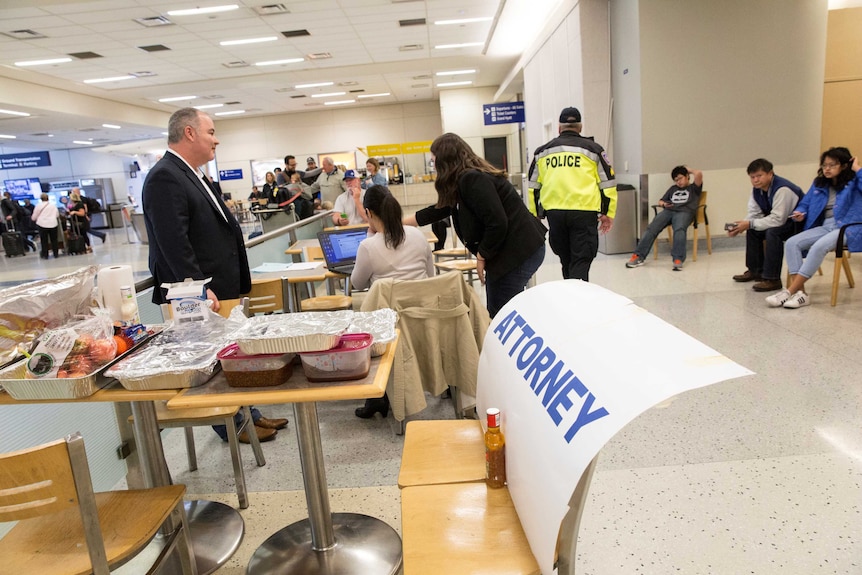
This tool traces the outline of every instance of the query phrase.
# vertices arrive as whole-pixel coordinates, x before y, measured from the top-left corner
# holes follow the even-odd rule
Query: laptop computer
[[[344,274],[351,274],[354,268],[356,256],[360,242],[367,237],[368,228],[351,228],[338,230],[322,231],[317,234],[328,270]]]

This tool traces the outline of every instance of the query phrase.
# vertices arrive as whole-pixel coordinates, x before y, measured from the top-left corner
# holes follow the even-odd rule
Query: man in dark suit
[[[165,291],[160,287],[162,283],[182,281],[186,278],[199,279],[212,278],[207,290],[207,298],[213,301],[213,309],[218,312],[220,299],[234,299],[251,289],[251,278],[241,228],[218,194],[211,189],[199,167],[212,160],[218,143],[212,118],[193,108],[184,108],[171,115],[168,131],[168,150],[150,171],[144,183],[142,195],[144,217],[149,240],[149,267],[155,282],[153,303],[165,303]]]
[[[170,117],[168,131],[168,150],[150,171],[144,183],[142,195],[143,210],[149,241],[149,267],[155,282],[153,303],[165,303],[166,290],[160,287],[162,283],[173,283],[187,278],[198,279],[212,278],[207,290],[207,296],[216,312],[220,307],[219,299],[234,299],[251,290],[250,271],[241,229],[238,223],[223,201],[220,193],[215,193],[199,167],[212,160],[218,143],[212,118],[193,108],[182,108]],[[264,419],[256,409],[252,409],[255,431],[261,441],[274,439],[277,429],[287,426],[287,419]],[[212,426],[224,441],[227,437],[224,426]],[[240,441],[248,443],[247,429],[240,436]]]

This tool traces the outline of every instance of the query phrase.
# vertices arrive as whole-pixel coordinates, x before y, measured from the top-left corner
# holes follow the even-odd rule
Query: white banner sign
[[[678,393],[753,373],[676,328],[633,304],[630,300],[597,285],[574,280],[544,283],[514,298],[496,315],[486,336],[480,360],[477,403],[480,415],[490,406],[502,410],[502,428],[506,438],[507,479],[510,492],[528,540],[544,575],[552,574],[558,531],[574,489],[585,468],[608,440],[644,411]]]

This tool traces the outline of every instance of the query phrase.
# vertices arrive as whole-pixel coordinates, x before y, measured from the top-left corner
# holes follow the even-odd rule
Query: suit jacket
[[[143,186],[142,199],[144,216],[149,242],[149,268],[155,282],[153,303],[166,303],[161,283],[181,281],[186,278],[198,279],[213,278],[208,286],[219,299],[233,299],[251,290],[251,278],[241,227],[217,193],[215,197],[227,220],[219,213],[204,185],[185,163],[169,151],[150,171]]]

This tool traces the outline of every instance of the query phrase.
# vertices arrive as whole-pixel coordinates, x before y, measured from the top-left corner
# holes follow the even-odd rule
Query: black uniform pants
[[[746,231],[746,267],[756,277],[769,280],[781,280],[781,271],[784,254],[784,242],[799,231],[801,225],[792,220],[788,220],[783,225],[761,231],[750,229]]]
[[[546,215],[549,226],[549,243],[552,250],[561,260],[563,279],[580,279],[589,282],[589,270],[598,250],[598,213],[590,211],[564,210],[548,210]]]

